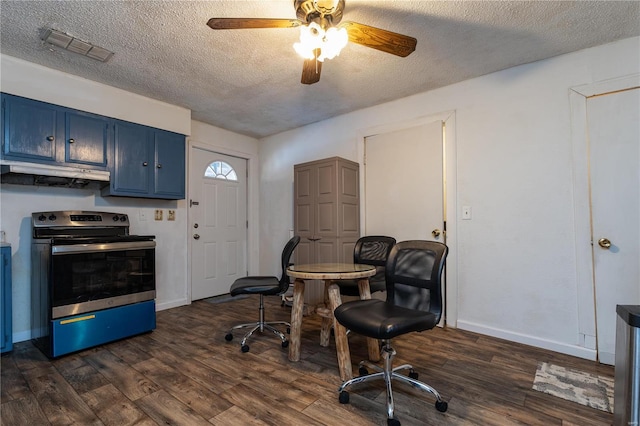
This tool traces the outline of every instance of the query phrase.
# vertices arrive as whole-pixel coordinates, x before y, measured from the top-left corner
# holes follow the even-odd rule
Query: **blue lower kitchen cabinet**
[[[4,353],[12,350],[12,305],[11,260],[11,246],[3,243],[1,247],[0,270],[0,352]]]

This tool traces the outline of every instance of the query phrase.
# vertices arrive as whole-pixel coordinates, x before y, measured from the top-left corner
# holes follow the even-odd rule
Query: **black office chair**
[[[382,368],[367,361],[361,361],[359,370],[360,376],[346,381],[339,387],[339,402],[349,403],[349,394],[345,389],[351,385],[379,378],[385,380],[387,396],[387,423],[394,426],[401,424],[394,416],[394,404],[391,384],[391,380],[395,379],[409,384],[416,388],[433,394],[437,399],[435,406],[438,411],[445,412],[449,406],[435,389],[417,380],[418,376],[411,365],[405,364],[393,369],[392,360],[396,353],[391,344],[391,339],[410,332],[429,330],[436,326],[440,319],[442,311],[442,300],[441,279],[448,248],[440,242],[415,240],[401,242],[395,245],[389,256],[385,270],[387,296],[386,301],[374,299],[346,302],[336,308],[334,314],[337,321],[352,332],[383,341],[382,354],[384,364]],[[398,370],[409,370],[409,376],[399,374]],[[377,371],[369,375],[367,367]]]
[[[375,275],[369,278],[370,292],[372,293],[386,290],[385,277],[385,265],[390,252],[396,242],[395,238],[386,236],[365,236],[358,239],[354,248],[354,263],[361,264],[366,264],[375,266],[377,271]],[[359,296],[359,292],[358,285],[356,280],[338,280],[336,283],[340,290],[341,295],[354,296]]]
[[[290,259],[293,252],[300,241],[300,236],[295,236],[289,240],[285,246],[281,256],[282,274],[280,278],[273,276],[250,276],[237,279],[232,285],[230,289],[231,296],[235,296],[243,294],[259,295],[259,318],[258,322],[249,323],[237,325],[231,328],[225,336],[225,341],[231,341],[233,338],[233,331],[239,329],[252,327],[244,336],[241,342],[241,348],[242,352],[249,352],[249,347],[246,343],[248,339],[257,330],[263,333],[265,329],[272,332],[281,339],[281,344],[283,348],[288,347],[289,342],[284,334],[272,325],[286,325],[287,329],[287,334],[290,330],[290,324],[284,321],[270,322],[265,322],[264,311],[264,295],[280,295],[288,290],[290,283],[289,278],[286,273],[286,269],[290,264]]]

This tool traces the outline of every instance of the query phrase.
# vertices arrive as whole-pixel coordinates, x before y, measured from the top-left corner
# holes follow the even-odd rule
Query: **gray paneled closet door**
[[[299,264],[312,263],[352,262],[354,245],[360,235],[359,188],[359,164],[339,157],[334,157],[300,164],[294,166],[294,232],[302,238],[296,250],[295,263]],[[305,290],[305,302],[311,304],[323,302],[323,285],[308,285]]]

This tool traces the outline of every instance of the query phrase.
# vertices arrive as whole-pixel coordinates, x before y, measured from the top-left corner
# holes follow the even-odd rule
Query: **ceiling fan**
[[[305,58],[303,68],[301,83],[306,84],[312,84],[319,81],[323,60],[334,58],[349,41],[358,44],[402,57],[406,57],[414,51],[417,43],[415,38],[362,24],[347,21],[340,24],[345,6],[345,0],[294,0],[297,19],[245,18],[210,18],[206,25],[215,30],[232,29],[289,28],[300,27],[301,33],[300,42],[294,44],[295,50]]]

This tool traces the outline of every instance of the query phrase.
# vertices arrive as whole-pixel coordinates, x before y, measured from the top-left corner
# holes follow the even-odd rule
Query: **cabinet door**
[[[151,172],[153,168],[153,156],[150,151],[151,145],[149,139],[149,128],[131,123],[117,122],[114,127],[114,163],[111,173],[111,195],[135,195],[144,196],[150,193],[150,180],[153,176]]]
[[[294,225],[295,233],[301,237],[301,243],[310,242],[314,237],[315,229],[314,225],[315,219],[315,182],[314,168],[309,166],[294,167]],[[296,251],[300,252],[300,248]]]
[[[106,168],[108,161],[107,152],[108,154],[109,131],[109,123],[108,119],[93,115],[69,111],[65,113],[65,162],[70,163],[77,163],[102,167]]]
[[[0,267],[0,304],[1,308],[0,315],[0,352],[4,353],[12,350],[12,299],[11,266],[11,248],[6,246],[1,248]]]
[[[315,186],[314,186],[316,202],[315,221],[315,232],[317,236],[328,237],[334,237],[338,235],[338,198],[337,165],[336,161],[326,161],[328,162],[318,164],[315,170]]]
[[[155,157],[154,168],[154,195],[160,198],[185,199],[185,140],[183,135],[159,130],[153,131]]]
[[[57,119],[59,108],[53,105],[7,95],[2,95],[3,109],[3,133],[2,137],[3,147],[3,158],[47,163],[56,161],[56,143]]]

